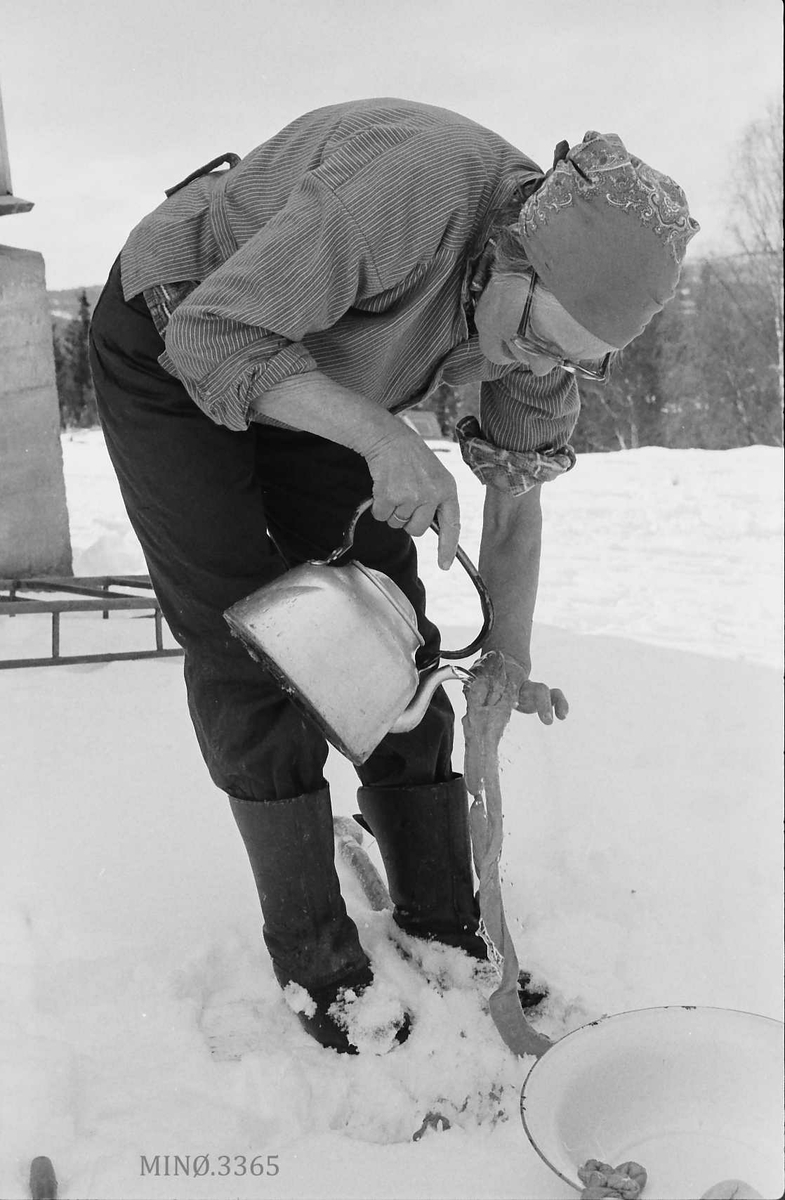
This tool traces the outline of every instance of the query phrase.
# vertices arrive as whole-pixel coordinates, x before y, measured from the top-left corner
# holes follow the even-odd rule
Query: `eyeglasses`
[[[545,356],[553,361],[562,369],[581,378],[602,382],[606,380],[608,376],[612,354],[608,351],[597,369],[570,360],[562,356],[558,349],[542,341],[535,336],[526,333],[538,277],[532,270],[529,287],[521,319],[516,334],[510,341],[510,345],[525,353]]]

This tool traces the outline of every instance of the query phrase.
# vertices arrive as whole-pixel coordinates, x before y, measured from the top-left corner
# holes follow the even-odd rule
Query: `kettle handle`
[[[440,657],[446,659],[462,659],[470,656],[478,650],[492,629],[494,618],[492,601],[486,585],[477,569],[459,545],[455,556],[469,576],[479,596],[483,620],[482,628],[473,641],[467,646],[455,651],[440,651]],[[313,565],[331,565],[351,549],[357,524],[362,514],[373,505],[373,496],[362,501],[354,513],[345,531],[342,543],[324,560],[310,560]],[[432,531],[439,532],[438,520],[434,520],[431,525]]]

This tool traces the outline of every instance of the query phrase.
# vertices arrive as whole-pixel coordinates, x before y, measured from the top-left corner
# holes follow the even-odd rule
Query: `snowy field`
[[[576,1194],[545,1167],[525,1137],[518,1114],[519,1090],[530,1066],[507,1053],[475,992],[459,985],[439,996],[390,950],[386,917],[369,911],[352,880],[345,877],[345,896],[378,972],[394,982],[416,1016],[407,1046],[384,1058],[342,1058],[312,1043],[283,1003],[260,939],[258,906],[244,851],[223,797],[214,790],[201,763],[185,709],[181,659],[2,671],[0,984],[1,1040],[0,1197],[23,1197],[31,1157],[45,1153],[55,1162],[62,1200],[230,1200],[234,1198],[565,1198]],[[502,744],[505,900],[520,960],[552,992],[537,1027],[553,1038],[603,1014],[657,1005],[715,1005],[782,1018],[781,609],[782,453],[772,448],[725,452],[646,450],[581,457],[575,472],[545,488],[546,531],[533,674],[565,690],[573,707],[568,721],[550,728],[516,715]],[[127,522],[99,434],[90,431],[63,439],[75,574],[144,571],[144,562]],[[456,573],[438,573],[429,534],[422,542],[422,571],[446,644],[462,643],[478,621],[472,587]],[[64,616],[62,652],[153,644],[149,618]],[[459,481],[466,551],[476,555],[483,493],[451,445],[438,447]],[[47,653],[48,618],[22,617],[0,622],[0,657]],[[329,765],[336,812],[353,813],[353,770],[334,754]],[[411,1139],[433,1109],[451,1114],[451,1129]],[[185,1177],[173,1159],[209,1155],[209,1174]]]

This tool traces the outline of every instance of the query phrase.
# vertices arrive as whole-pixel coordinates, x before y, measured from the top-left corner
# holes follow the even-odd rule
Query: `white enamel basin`
[[[783,1117],[783,1024],[770,1018],[719,1008],[671,1006],[626,1012],[586,1025],[556,1042],[533,1066],[522,1089],[521,1108],[525,1132],[542,1158],[564,1181],[581,1190],[577,1169],[592,1157],[616,1166],[630,1160],[639,1162],[649,1172],[643,1200],[686,1200],[700,1197],[723,1179],[743,1180],[764,1197],[781,1197],[785,1189]]]

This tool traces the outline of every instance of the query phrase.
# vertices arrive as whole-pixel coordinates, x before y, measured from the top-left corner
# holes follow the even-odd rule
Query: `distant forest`
[[[756,444],[782,445],[782,344],[777,325],[777,309],[759,258],[741,255],[707,260],[689,266],[683,273],[679,294],[620,355],[609,379],[603,384],[580,380],[581,415],[571,441],[577,452],[606,451],[656,445],[677,448],[725,449]],[[434,410],[446,437],[462,414],[479,411],[478,388],[469,386],[457,390],[443,386],[424,406]]]
[[[734,248],[728,255],[687,262],[677,295],[621,355],[609,380],[603,386],[581,380],[582,413],[572,441],[577,452],[605,451],[654,445],[681,448],[724,449],[755,444],[782,445],[783,349],[782,150],[782,105],[748,127],[738,146],[728,193],[728,221]],[[101,289],[97,287],[49,293],[62,427],[88,427],[98,422],[87,352],[90,313]],[[479,412],[478,386],[458,388],[442,385],[419,407],[434,411],[444,436],[451,439],[456,421],[467,412]]]
[[[604,451],[654,445],[718,449],[757,444],[782,445],[781,403],[782,383],[774,305],[758,258],[743,256],[708,260],[691,265],[683,275],[679,294],[622,354],[610,379],[603,386],[581,380],[582,413],[572,441],[577,452]],[[58,392],[62,427],[91,427],[98,421],[87,353],[87,338],[91,308],[88,289],[58,296],[57,312],[73,311],[73,317],[56,316],[53,327]],[[434,412],[445,437],[452,438],[455,422],[468,412],[479,412],[479,387],[454,388],[443,384],[421,407]]]

